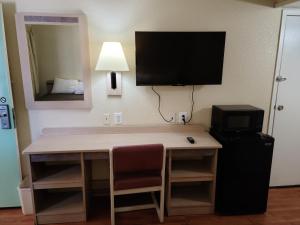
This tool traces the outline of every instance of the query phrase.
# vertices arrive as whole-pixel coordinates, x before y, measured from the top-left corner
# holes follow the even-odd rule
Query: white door
[[[276,76],[277,80],[274,85],[273,103],[274,109],[271,115],[270,131],[275,139],[275,143],[271,179],[271,186],[279,186],[300,185],[300,10],[285,10],[283,13],[281,37],[279,48]]]

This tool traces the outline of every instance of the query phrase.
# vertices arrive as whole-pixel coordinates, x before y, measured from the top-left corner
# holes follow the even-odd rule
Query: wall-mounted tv
[[[137,86],[172,85],[204,85],[221,84],[222,80],[224,53],[225,46],[226,32],[135,32],[136,54],[136,82]]]

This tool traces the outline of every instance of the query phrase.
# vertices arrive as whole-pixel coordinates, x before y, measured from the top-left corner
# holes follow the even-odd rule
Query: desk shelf
[[[55,223],[79,221],[84,221],[85,217],[85,211],[83,203],[83,198],[82,194],[80,190],[76,191],[69,191],[71,190],[60,192],[62,191],[52,192],[48,192],[44,190],[42,191],[37,191],[36,195],[37,201],[41,201],[36,204],[37,207],[36,212],[38,223],[42,224]]]
[[[86,206],[87,202],[86,193],[85,175],[86,175],[84,164],[83,155],[74,154],[69,155],[61,154],[62,155],[57,154],[53,155],[38,155],[30,158],[30,173],[32,193],[34,200],[35,220],[36,224],[66,223],[75,222],[81,222],[86,221]]]
[[[215,184],[216,168],[217,150],[208,149],[198,150],[191,150],[183,149],[181,150],[174,150],[168,154],[167,175],[167,209],[168,215],[179,215],[202,214],[206,214],[213,213],[214,207]]]
[[[33,185],[34,189],[40,189],[61,188],[81,187],[83,186],[82,179],[82,175],[80,165],[72,165],[68,166],[51,166],[44,172],[43,176],[40,176],[37,180],[33,182]]]
[[[175,182],[196,181],[213,181],[214,179],[214,174],[212,170],[211,171],[211,167],[212,166],[207,163],[202,163],[197,160],[175,160],[177,161],[173,161],[172,166],[171,174],[170,176],[171,182]]]
[[[196,183],[198,184],[183,183],[179,185],[173,185],[171,195],[171,200],[170,205],[173,207],[186,207],[205,206],[212,206],[212,202],[210,195],[210,189],[209,185],[211,185],[207,182]]]

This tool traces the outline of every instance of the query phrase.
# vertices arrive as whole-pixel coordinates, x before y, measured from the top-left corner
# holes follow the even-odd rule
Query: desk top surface
[[[75,133],[70,134],[60,133],[42,136],[24,150],[23,154],[67,153],[86,152],[108,152],[115,146],[151,144],[163,144],[166,149],[217,149],[222,148],[221,144],[219,143],[208,133],[202,130],[192,129],[177,130],[171,129],[167,129],[154,131],[153,129],[149,129],[149,131],[143,130],[137,130],[135,131],[129,128],[127,133],[123,131],[119,133],[118,132],[104,133],[103,132],[97,133],[87,133],[83,134]],[[185,137],[192,136],[195,140],[195,144],[190,144]]]

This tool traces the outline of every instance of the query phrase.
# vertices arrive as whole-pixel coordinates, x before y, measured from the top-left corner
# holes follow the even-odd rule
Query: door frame
[[[273,88],[271,101],[270,110],[269,120],[268,129],[268,134],[273,135],[273,131],[276,114],[276,105],[277,101],[278,91],[279,82],[276,81],[276,78],[280,75],[282,60],[282,56],[283,52],[285,35],[286,27],[286,21],[288,16],[300,16],[300,9],[283,9],[282,14],[280,33],[279,40],[277,57],[276,62],[276,66],[274,78],[273,83]]]

